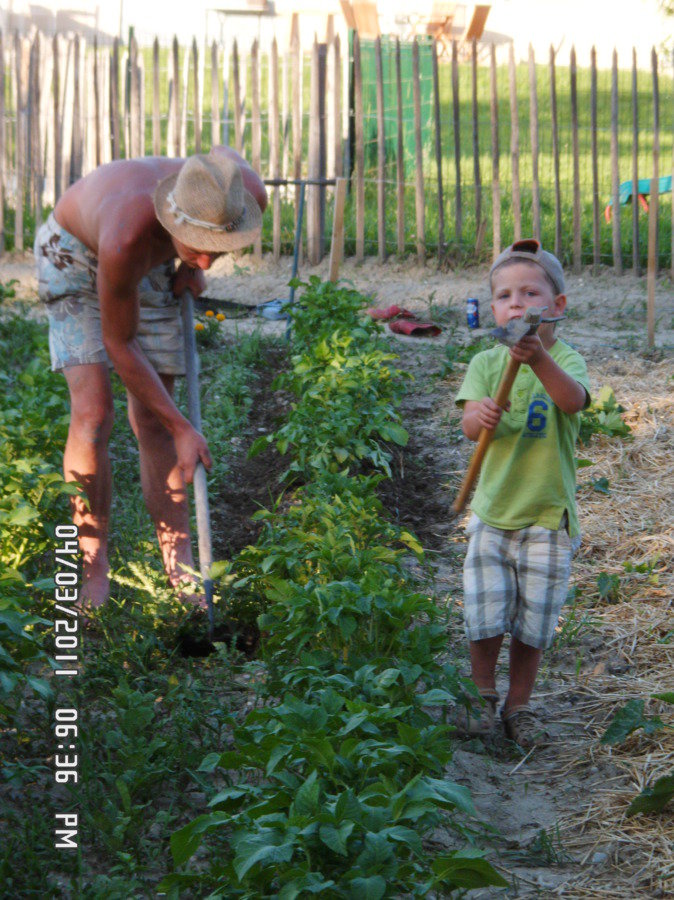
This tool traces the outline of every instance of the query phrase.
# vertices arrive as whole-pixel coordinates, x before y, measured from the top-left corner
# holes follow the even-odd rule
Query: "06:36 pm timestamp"
[[[71,782],[78,783],[78,755],[75,751],[78,734],[78,726],[77,722],[78,714],[77,709],[61,708],[55,711],[55,723],[54,730],[56,738],[60,741],[57,745],[57,752],[54,759],[55,771],[55,781],[60,784]]]

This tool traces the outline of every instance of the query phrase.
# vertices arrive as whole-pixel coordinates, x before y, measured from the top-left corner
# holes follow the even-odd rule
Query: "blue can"
[[[477,298],[468,298],[467,303],[467,324],[469,329],[476,329],[480,327],[479,316],[479,302]]]

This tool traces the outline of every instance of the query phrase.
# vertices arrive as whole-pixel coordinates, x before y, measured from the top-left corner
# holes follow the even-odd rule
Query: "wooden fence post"
[[[129,145],[126,156],[136,158],[142,155],[141,146],[141,90],[137,42],[135,35],[130,38],[129,55]]]
[[[221,140],[224,146],[230,146],[230,126],[229,101],[230,93],[229,82],[230,74],[229,76],[230,59],[229,52],[226,47],[223,54],[222,67],[223,91],[222,109],[223,115]]]
[[[119,159],[121,154],[120,139],[119,102],[119,39],[115,38],[113,44],[110,60],[110,105],[109,103],[110,114],[111,153],[113,161]]]
[[[2,29],[0,29],[0,60],[2,63],[0,66],[0,258],[4,254],[5,242],[5,176],[6,172],[5,167],[6,141],[5,104],[5,89],[6,91],[4,40]]]
[[[482,216],[482,195],[479,150],[479,124],[477,78],[477,56],[476,41],[473,39],[471,51],[472,93],[472,133],[475,200],[476,234],[475,249],[478,256],[481,249],[483,231]]]
[[[191,53],[193,74],[193,110],[194,132],[194,153],[201,153],[201,89],[199,65],[199,53],[196,38],[193,38]]]
[[[364,257],[365,194],[364,187],[364,149],[362,80],[360,44],[358,33],[354,31],[353,38],[353,50],[355,137],[355,166],[356,188],[356,262],[361,262]]]
[[[181,153],[181,111],[180,88],[181,84],[180,75],[180,67],[179,44],[175,35],[172,43],[171,70],[171,83],[172,84],[170,122],[172,125],[172,132],[173,142],[172,153],[174,157],[179,157]]]
[[[639,250],[640,241],[639,234],[639,203],[637,202],[639,173],[638,164],[638,93],[637,70],[637,60],[636,49],[633,48],[632,60],[632,145],[632,249],[633,271],[638,277],[641,273]],[[674,256],[671,262],[674,266]],[[674,203],[671,208],[674,210]]]
[[[598,274],[600,265],[601,247],[599,187],[598,162],[598,117],[596,49],[593,45],[591,52],[591,145],[592,167],[592,193],[593,215],[593,274]]]
[[[82,117],[81,100],[82,96],[81,83],[81,48],[79,35],[75,34],[73,45],[73,64],[74,86],[72,117],[72,144],[70,174],[70,184],[82,177],[83,172],[82,163],[83,138],[82,127]]]
[[[438,47],[437,40],[433,39],[432,47],[433,85],[434,105],[434,121],[435,149],[437,180],[438,224],[438,259],[442,261],[445,245],[445,219],[442,164],[441,118],[440,101],[439,71],[438,62]]]
[[[52,98],[53,112],[53,137],[54,151],[53,155],[54,205],[58,202],[62,191],[62,144],[61,140],[62,134],[60,122],[60,95],[61,89],[60,66],[60,50],[59,35],[55,34],[52,41],[53,73],[52,88],[53,94]]]
[[[490,49],[490,108],[491,130],[492,176],[492,239],[493,259],[495,260],[500,253],[501,239],[501,209],[500,186],[499,158],[498,107],[496,56],[493,42]]]
[[[510,146],[512,171],[512,203],[514,223],[514,233],[513,240],[518,242],[521,238],[521,201],[519,167],[520,146],[519,137],[519,119],[517,90],[516,69],[513,44],[511,43],[509,50],[509,86],[511,121]]]
[[[333,79],[334,101],[333,113],[334,117],[333,127],[334,131],[334,175],[336,179],[342,177],[344,169],[343,164],[342,113],[342,72],[341,45],[338,33],[334,38],[333,45],[334,49],[333,64]]]
[[[100,166],[102,162],[102,126],[101,115],[102,111],[101,104],[100,65],[100,59],[97,36],[94,36],[93,78],[93,89],[94,111],[95,147],[94,154],[96,167]]]
[[[532,163],[532,199],[533,233],[536,239],[541,240],[540,201],[539,163],[538,105],[537,94],[536,64],[533,47],[530,43],[528,60],[529,68],[530,100],[530,132]]]
[[[188,149],[187,139],[188,123],[188,91],[190,60],[190,52],[186,49],[183,56],[181,101],[180,105],[181,113],[181,120],[179,152],[179,157],[186,157]]]
[[[256,39],[252,46],[250,57],[251,72],[251,164],[253,169],[261,176],[261,122],[260,99],[260,67],[259,44]],[[261,257],[262,248],[261,235],[256,238],[253,248],[254,258],[259,261]]]
[[[329,280],[333,282],[337,281],[339,269],[343,256],[344,248],[344,212],[347,190],[347,179],[338,176],[336,183],[333,222],[329,272]]]
[[[425,241],[425,204],[423,162],[423,154],[421,128],[420,70],[419,65],[419,48],[418,41],[415,36],[413,47],[413,92],[414,114],[415,143],[416,217],[416,247],[418,264],[424,265],[426,252]]]
[[[159,43],[157,37],[153,43],[152,66],[152,78],[153,82],[152,99],[152,149],[153,155],[157,156],[161,155],[161,133],[160,110],[160,66]]]
[[[279,142],[280,136],[278,85],[278,49],[276,40],[274,37],[271,48],[269,80],[269,135],[270,157],[270,174],[273,179],[280,179],[281,175],[280,168]],[[274,261],[278,261],[280,257],[281,239],[281,204],[279,187],[275,186],[272,191],[272,249]]]
[[[396,170],[397,192],[397,251],[400,256],[404,255],[405,247],[405,165],[403,133],[402,85],[400,40],[396,37],[395,65],[396,71],[397,124],[397,149]]]
[[[214,39],[211,45],[211,128],[210,132],[211,136],[211,147],[221,144],[220,110],[219,105],[219,69],[218,46]]]
[[[651,56],[653,92],[653,173],[650,188],[648,264],[647,283],[647,322],[648,344],[650,348],[654,347],[655,339],[655,293],[658,268],[658,224],[659,202],[659,103],[658,58],[654,47]]]
[[[612,235],[613,263],[617,275],[623,275],[621,248],[621,209],[619,199],[619,188],[620,182],[618,152],[618,119],[619,113],[618,90],[618,73],[617,52],[614,48],[612,59],[611,82],[611,163],[612,197],[613,214],[612,219]]]
[[[458,55],[457,42],[452,41],[452,98],[453,120],[454,148],[456,192],[455,197],[455,238],[458,248],[462,243],[462,205],[460,127],[460,110],[458,64]]]
[[[29,116],[29,150],[28,157],[30,169],[30,200],[36,229],[40,226],[42,219],[43,180],[42,171],[42,151],[40,137],[40,110],[41,106],[40,85],[40,32],[36,32],[30,47],[28,112]]]
[[[377,80],[376,89],[377,129],[377,203],[378,259],[381,264],[386,260],[386,237],[385,174],[386,150],[385,141],[384,100],[384,82],[381,43],[381,38],[377,37],[375,43],[376,73]]]
[[[551,44],[550,49],[550,80],[551,102],[552,134],[552,145],[554,180],[555,214],[555,223],[554,252],[559,259],[562,251],[562,227],[561,204],[560,173],[559,145],[555,62],[555,51]]]
[[[236,151],[241,154],[243,151],[244,131],[245,125],[241,86],[241,78],[240,65],[237,41],[235,39],[232,54],[233,64],[234,113],[235,147]]]
[[[572,128],[573,178],[573,270],[577,275],[581,270],[581,236],[580,205],[580,177],[579,154],[578,111],[576,54],[575,47],[572,47],[570,58],[570,92]]]
[[[14,246],[17,251],[24,251],[24,206],[25,192],[24,185],[26,141],[25,136],[25,98],[24,55],[23,40],[17,30],[14,40],[15,62],[15,98],[16,120],[15,149],[15,167],[16,179],[15,202],[15,223]]]
[[[302,88],[303,60],[300,40],[299,23],[299,15],[293,12],[291,22],[290,52],[292,65],[291,78],[291,90],[292,120],[291,124],[293,155],[293,179],[298,182],[302,177]],[[300,201],[301,186],[296,183],[294,204],[295,212],[295,234],[297,229]],[[297,249],[298,259],[301,264],[302,257],[302,241],[300,235],[300,243]]]
[[[310,98],[309,146],[308,173],[310,180],[324,180],[326,175],[325,95],[326,67],[326,45],[315,40],[312,51]],[[325,204],[326,190],[324,185],[309,185],[307,193],[307,239],[308,257],[311,264],[316,265],[321,261],[324,251],[325,216]]]

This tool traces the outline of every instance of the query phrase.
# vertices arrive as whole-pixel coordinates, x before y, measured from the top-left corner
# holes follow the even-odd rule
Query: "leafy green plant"
[[[674,796],[674,773],[659,778],[650,786],[641,791],[639,795],[632,800],[627,810],[627,815],[631,816],[642,813],[661,812]]]
[[[456,355],[456,361],[463,363],[469,363],[475,355],[485,350],[492,349],[495,345],[494,339],[486,335],[482,335],[476,340],[466,345],[459,350]]]
[[[445,625],[433,600],[418,590],[404,559],[423,552],[414,536],[388,522],[374,490],[389,470],[387,442],[404,436],[396,432],[399,390],[388,364],[394,358],[376,349],[374,325],[360,320],[365,297],[311,279],[295,312],[296,346],[292,371],[282,382],[298,397],[285,425],[253,447],[255,453],[272,441],[292,458],[290,471],[303,475],[303,486],[257,516],[264,525],[258,544],[214,568],[225,604],[237,593],[263,599],[263,673],[255,707],[242,719],[231,719],[232,747],[204,758],[200,770],[218,779],[210,809],[172,835],[171,848],[177,871],[163,879],[161,890],[211,890],[213,895],[244,896],[262,892],[289,898],[323,891],[334,897],[423,896],[433,891],[507,884],[474,847],[435,860],[426,853],[422,839],[443,823],[465,839],[471,834],[461,818],[475,814],[467,791],[441,777],[451,754],[450,727],[430,715],[430,705],[445,710],[473,688],[450,663],[439,661],[446,642]],[[216,864],[189,866],[204,840],[220,847]],[[358,471],[364,459],[376,474]]]
[[[579,443],[588,444],[593,434],[603,434],[613,437],[628,437],[632,431],[620,414],[625,410],[616,400],[613,390],[608,386],[603,386],[598,393],[589,407],[582,412],[579,436]]]
[[[597,585],[599,598],[609,603],[616,603],[620,598],[621,581],[620,576],[616,573],[601,572],[597,577]]]
[[[17,279],[11,279],[6,282],[0,282],[0,303],[1,303],[8,299],[13,299],[16,293],[13,286],[18,283]]]
[[[601,743],[613,745],[621,743],[636,730],[642,729],[645,735],[652,735],[668,727],[659,716],[649,716],[645,714],[645,701],[641,699],[632,699],[615,713],[610,723],[601,739]],[[674,703],[674,693],[669,692],[660,694],[653,694],[651,698],[661,700],[668,703]]]

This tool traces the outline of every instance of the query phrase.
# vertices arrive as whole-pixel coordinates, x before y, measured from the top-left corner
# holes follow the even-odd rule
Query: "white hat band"
[[[190,215],[178,206],[174,196],[174,192],[172,190],[166,197],[170,212],[175,216],[177,226],[185,222],[189,224],[217,232],[231,232],[237,230],[245,215],[245,207],[241,214],[230,222],[224,225],[220,225],[195,218]]]

